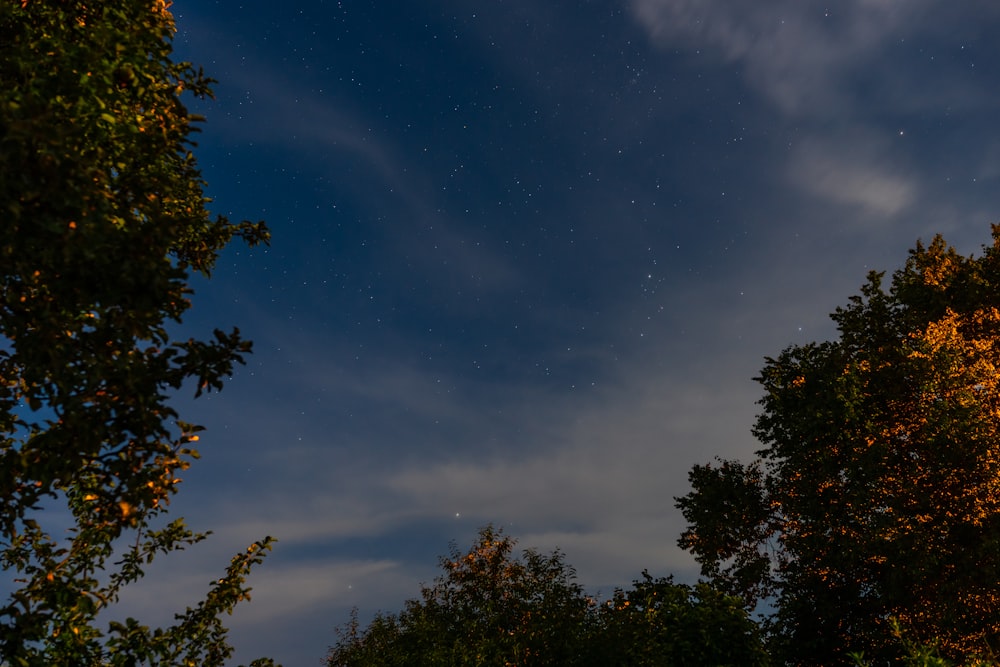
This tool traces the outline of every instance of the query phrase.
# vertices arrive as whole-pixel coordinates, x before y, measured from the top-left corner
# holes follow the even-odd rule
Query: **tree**
[[[901,650],[890,629],[895,621],[916,645],[936,643],[944,657],[958,661],[1000,647],[1000,306],[1000,227],[993,227],[993,244],[979,257],[962,257],[938,236],[928,247],[918,243],[885,289],[882,274],[871,273],[861,293],[832,315],[840,334],[836,340],[789,347],[765,365],[758,380],[765,389],[754,433],[764,446],[751,464],[728,461],[695,467],[689,476],[694,490],[677,501],[689,524],[679,543],[694,553],[706,578],[751,606],[770,596],[776,608],[771,627],[774,651],[788,664],[835,664],[853,650],[878,659],[897,657]]]
[[[186,111],[181,95],[209,96],[211,80],[189,64],[170,60],[174,21],[164,0],[0,0],[0,334],[0,566],[13,577],[13,590],[0,605],[0,665],[220,665],[231,654],[219,616],[247,597],[246,574],[271,546],[267,537],[236,557],[202,603],[178,615],[173,627],[151,630],[132,618],[98,628],[97,616],[107,619],[122,587],[136,581],[155,554],[173,551],[205,538],[187,529],[181,518],[166,522],[165,508],[196,452],[190,446],[201,427],[183,422],[170,403],[171,394],[187,386],[196,394],[217,389],[251,348],[238,332],[216,330],[209,340],[173,340],[170,332],[190,305],[190,273],[209,274],[220,250],[235,236],[253,245],[269,239],[264,223],[236,222],[210,216],[190,137],[200,119]],[[60,526],[69,516],[73,525],[67,537]]]
[[[742,606],[741,599],[726,595],[705,583],[689,586],[675,583],[671,578],[654,579],[646,571],[630,590],[616,590],[611,600],[601,606],[589,664],[616,665],[623,667],[650,667],[675,665],[761,667],[769,664],[759,628]]]
[[[356,609],[347,624],[338,630],[339,639],[326,658],[330,667],[390,666],[605,665],[612,667],[654,667],[674,665],[751,667],[768,664],[757,628],[736,598],[727,597],[703,583],[693,588],[645,575],[629,590],[616,590],[612,599],[601,605],[574,582],[575,574],[558,551],[544,555],[528,548],[519,559],[513,556],[514,540],[487,526],[469,552],[462,554],[453,545],[450,555],[441,559],[443,574],[430,586],[423,586],[420,599],[408,601],[400,615],[378,614],[366,628],[360,628]]]
[[[917,644],[904,634],[898,621],[892,620],[890,624],[891,634],[903,650],[902,658],[897,663],[910,667],[957,667],[954,663],[941,656],[939,651],[938,642],[934,641],[928,644]],[[962,667],[997,667],[998,661],[994,658],[977,656],[970,659],[963,660]],[[874,667],[873,663],[865,659],[863,652],[851,653],[852,665],[859,667]]]
[[[364,665],[438,666],[445,665],[581,665],[579,652],[584,644],[588,611],[591,605],[575,579],[575,571],[565,564],[559,551],[544,555],[528,548],[519,559],[512,555],[516,541],[490,526],[481,530],[474,546],[464,555],[453,544],[450,554],[439,561],[444,574],[435,579],[433,585],[421,587],[421,598],[408,601],[400,615],[379,614],[366,630],[359,630],[356,614],[349,625],[338,632],[340,639],[327,656],[327,664],[333,667]]]

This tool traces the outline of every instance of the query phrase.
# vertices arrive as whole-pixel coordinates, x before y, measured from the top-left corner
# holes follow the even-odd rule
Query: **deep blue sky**
[[[235,552],[268,533],[282,540],[253,578],[256,595],[231,621],[241,660],[268,653],[289,666],[317,664],[353,604],[366,617],[378,609],[395,610],[432,576],[451,539],[465,547],[485,522],[501,525],[524,546],[562,549],[587,588],[606,592],[648,570],[691,581],[696,570],[674,543],[683,526],[672,499],[685,493],[689,466],[717,455],[749,457],[756,446],[750,432],[759,390],[750,378],[786,345],[831,336],[827,314],[857,291],[869,269],[895,269],[917,239],[940,233],[966,253],[977,251],[1000,216],[1000,44],[1000,6],[991,1],[879,0],[729,2],[725,0],[487,0],[240,2],[177,0],[177,52],[218,78],[216,102],[194,105],[208,117],[197,151],[217,213],[268,221],[274,234],[271,249],[227,251],[212,281],[198,284],[191,333],[235,324],[256,341],[256,353],[222,393],[191,404],[185,419],[204,422],[203,460],[192,469],[174,507],[196,527],[216,530],[211,541],[160,563],[127,602],[165,613],[194,602]]]

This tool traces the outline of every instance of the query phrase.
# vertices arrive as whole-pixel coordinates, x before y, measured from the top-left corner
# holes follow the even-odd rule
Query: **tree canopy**
[[[1000,228],[993,227],[993,243],[978,257],[962,257],[939,236],[926,246],[918,243],[885,287],[884,274],[872,273],[860,293],[832,315],[840,333],[836,340],[792,346],[767,361],[758,379],[765,390],[754,432],[764,446],[751,464],[728,460],[694,467],[690,475],[693,490],[677,501],[689,524],[679,543],[694,553],[706,578],[726,592],[742,597],[749,607],[765,599],[777,608],[770,628],[775,655],[788,664],[834,664],[853,651],[864,651],[865,657],[892,658],[901,650],[890,629],[895,622],[915,644],[936,644],[944,658],[963,660],[1000,649],[1000,348]]]
[[[170,337],[191,303],[190,273],[209,274],[221,249],[235,236],[253,245],[269,239],[264,223],[234,222],[208,214],[204,183],[191,150],[198,117],[188,112],[182,97],[210,95],[211,80],[192,65],[170,59],[174,22],[164,0],[0,0],[0,411],[0,566],[14,578],[12,592],[0,604],[0,653],[4,665],[184,664],[219,665],[231,654],[219,616],[246,596],[245,575],[271,545],[268,537],[237,556],[202,603],[178,615],[176,625],[153,631],[131,618],[100,628],[122,587],[139,579],[155,554],[179,549],[205,537],[188,530],[181,519],[165,521],[166,506],[191,460],[200,427],[182,421],[169,400],[182,387],[197,394],[218,389],[251,348],[238,331],[215,330],[206,340]],[[61,533],[67,515],[73,525],[68,535]]]
[[[751,666],[768,664],[757,628],[736,598],[728,597],[703,584],[693,588],[645,575],[630,590],[617,590],[605,604],[586,594],[559,550],[546,555],[528,548],[518,557],[514,555],[515,540],[488,525],[466,554],[455,548],[439,561],[443,572],[431,585],[422,587],[420,598],[409,600],[400,614],[377,614],[368,626],[362,629],[355,609],[350,621],[338,630],[339,639],[326,657],[329,667],[349,667],[366,665],[405,666],[602,665],[628,667],[672,665]]]
[[[449,555],[439,559],[443,573],[432,585],[422,587],[420,598],[408,601],[400,615],[379,614],[366,630],[359,629],[356,619],[340,632],[340,639],[326,659],[331,667],[362,665],[500,665],[514,664],[561,665],[577,664],[575,653],[580,650],[589,603],[559,551],[545,556],[529,548],[520,559],[514,556],[515,541],[493,527],[485,527],[468,553],[462,553],[453,544]]]
[[[655,579],[643,571],[642,578],[633,582],[632,588],[616,590],[611,599],[600,606],[595,630],[592,631],[587,665],[615,665],[623,667],[689,665],[747,667],[763,667],[771,663],[763,643],[760,628],[743,608],[739,598],[727,595],[704,582],[691,586],[675,583],[671,577]]]

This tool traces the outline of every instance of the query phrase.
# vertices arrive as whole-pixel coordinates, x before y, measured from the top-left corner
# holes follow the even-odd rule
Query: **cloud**
[[[915,202],[919,189],[917,183],[890,161],[887,150],[880,146],[881,142],[871,137],[839,137],[822,139],[814,137],[804,140],[794,147],[788,167],[789,178],[794,185],[831,203],[860,208],[867,215],[882,219],[890,218],[903,212]]]
[[[257,340],[264,349],[280,343],[283,355],[267,362],[252,384],[269,383],[277,387],[273,402],[239,394],[242,383],[213,398],[204,422],[228,424],[222,449],[241,452],[241,463],[254,470],[251,482],[230,473],[227,482],[255,490],[249,506],[245,494],[224,494],[217,478],[206,472],[217,514],[212,523],[216,539],[235,548],[269,533],[280,537],[279,550],[298,554],[326,547],[336,554],[342,540],[387,537],[406,527],[445,521],[459,514],[466,523],[504,523],[525,546],[562,547],[587,584],[625,584],[643,569],[690,572],[690,559],[673,545],[684,524],[673,505],[673,496],[685,493],[689,466],[716,457],[748,457],[756,445],[749,431],[760,390],[751,382],[762,355],[776,352],[806,320],[820,321],[864,277],[861,271],[842,279],[843,268],[830,256],[835,268],[788,253],[749,260],[743,268],[729,264],[726,280],[705,277],[697,294],[668,289],[657,297],[671,316],[651,321],[634,300],[607,311],[608,330],[598,338],[621,343],[613,350],[587,349],[589,376],[574,389],[536,377],[504,379],[494,374],[477,374],[459,366],[415,363],[403,343],[380,349],[380,356],[359,364],[324,331],[299,331],[291,324],[277,322]],[[845,290],[827,305],[817,305],[816,289],[829,289],[832,283]],[[261,451],[241,451],[239,443],[253,440],[274,443]],[[642,331],[648,344],[620,340],[629,331]],[[743,281],[755,296],[742,297],[732,286]]]
[[[715,453],[726,454],[726,443],[745,452],[750,439],[748,431],[753,401],[750,383],[726,388],[713,386],[711,371],[699,382],[669,373],[634,370],[604,391],[573,402],[549,395],[518,407],[512,416],[523,428],[522,439],[507,455],[462,461],[440,460],[401,469],[389,475],[384,487],[411,509],[427,515],[455,512],[484,521],[497,521],[510,525],[515,535],[524,536],[524,544],[564,548],[587,581],[623,583],[646,567],[683,570],[691,565],[689,559],[671,544],[681,527],[673,506],[673,496],[684,490],[689,466]]]
[[[691,559],[673,545],[683,523],[673,506],[673,496],[684,493],[689,466],[716,456],[747,456],[754,446],[750,431],[757,389],[750,380],[756,360],[686,352],[671,338],[669,351],[654,342],[643,357],[605,358],[595,369],[595,385],[565,386],[503,381],[397,363],[391,356],[380,365],[351,368],[337,362],[318,335],[285,341],[308,361],[279,369],[288,376],[270,378],[283,390],[283,403],[274,407],[235,394],[206,406],[214,424],[230,423],[225,433],[211,427],[215,448],[235,452],[249,438],[274,443],[271,447],[241,453],[240,470],[214,476],[211,450],[198,467],[191,494],[180,494],[175,508],[179,514],[198,514],[186,506],[202,502],[200,488],[213,495],[212,542],[219,545],[217,563],[252,540],[271,533],[279,538],[276,554],[342,553],[344,540],[382,540],[410,527],[453,521],[457,513],[465,524],[500,523],[526,546],[563,549],[587,585],[624,585],[643,570],[691,573]],[[728,304],[710,299],[702,311],[681,303],[695,346],[745,328]],[[669,340],[658,328],[672,325],[644,322],[649,339]],[[326,409],[314,409],[309,398],[322,394]],[[222,483],[254,493],[225,493]],[[355,412],[357,424],[340,419],[344,413]],[[446,547],[446,537],[436,545],[438,554]]]
[[[395,611],[400,602],[399,590],[416,596],[418,589],[413,573],[394,560],[375,558],[357,558],[287,559],[279,546],[252,574],[247,584],[251,587],[250,600],[238,604],[232,616],[223,622],[231,631],[230,640],[237,650],[236,659],[230,664],[244,664],[262,655],[268,655],[285,664],[293,664],[280,654],[292,645],[275,646],[274,633],[279,628],[286,634],[334,638],[333,628],[347,621],[350,607],[359,606],[369,613],[381,608]],[[104,613],[104,620],[121,620],[130,616],[140,617],[145,624],[167,627],[175,622],[175,615],[203,600],[212,582],[221,575],[228,558],[215,539],[184,552],[157,560],[146,568],[146,577],[123,589],[120,601]],[[323,649],[320,644],[307,647],[318,659]]]
[[[773,102],[778,109],[789,115],[813,114],[834,115],[852,106],[843,84],[846,75],[904,29],[912,17],[919,15],[925,2],[896,3],[877,0],[851,0],[827,6],[795,0],[780,0],[758,3],[736,3],[722,0],[633,0],[631,4],[633,15],[654,42],[663,47],[682,47],[706,52],[724,60],[742,64],[748,82]]]

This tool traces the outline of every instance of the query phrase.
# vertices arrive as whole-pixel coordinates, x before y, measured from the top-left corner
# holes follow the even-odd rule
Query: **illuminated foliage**
[[[910,667],[958,667],[955,662],[942,657],[939,648],[939,642],[933,641],[927,644],[918,644],[906,636],[898,620],[892,619],[889,623],[892,635],[903,649],[903,656],[897,663]],[[986,656],[966,656],[961,663],[961,667],[996,667],[1000,662],[994,658]],[[866,659],[863,650],[849,654],[853,664],[857,667],[876,667],[873,663]]]
[[[155,554],[180,549],[205,537],[188,530],[180,519],[165,522],[164,510],[195,453],[190,447],[201,427],[182,422],[168,397],[186,385],[196,394],[217,389],[251,348],[238,332],[215,331],[209,340],[173,340],[168,332],[190,305],[189,273],[209,274],[219,251],[236,235],[252,245],[268,239],[265,225],[210,217],[189,138],[198,119],[186,110],[181,95],[208,96],[210,81],[191,65],[170,60],[174,21],[163,0],[0,0],[0,335],[0,566],[12,578],[10,594],[0,604],[0,654],[3,665],[220,665],[231,654],[219,616],[247,596],[244,577],[270,547],[269,537],[238,555],[201,604],[179,615],[171,628],[151,630],[132,619],[98,628],[97,615],[108,622],[122,586],[138,580]]]
[[[790,664],[828,664],[850,651],[863,650],[866,657],[893,657],[901,650],[890,628],[894,621],[918,644],[936,643],[943,656],[957,661],[1000,646],[1000,257],[1000,228],[994,228],[994,243],[979,257],[963,258],[937,237],[928,247],[918,244],[886,290],[880,274],[871,274],[861,293],[832,315],[840,332],[836,341],[790,347],[767,362],[758,379],[765,391],[754,433],[764,445],[751,465],[729,462],[695,467],[690,476],[694,491],[677,501],[690,525],[679,543],[695,554],[707,579],[751,605],[770,596],[777,609],[771,628],[775,652]]]

